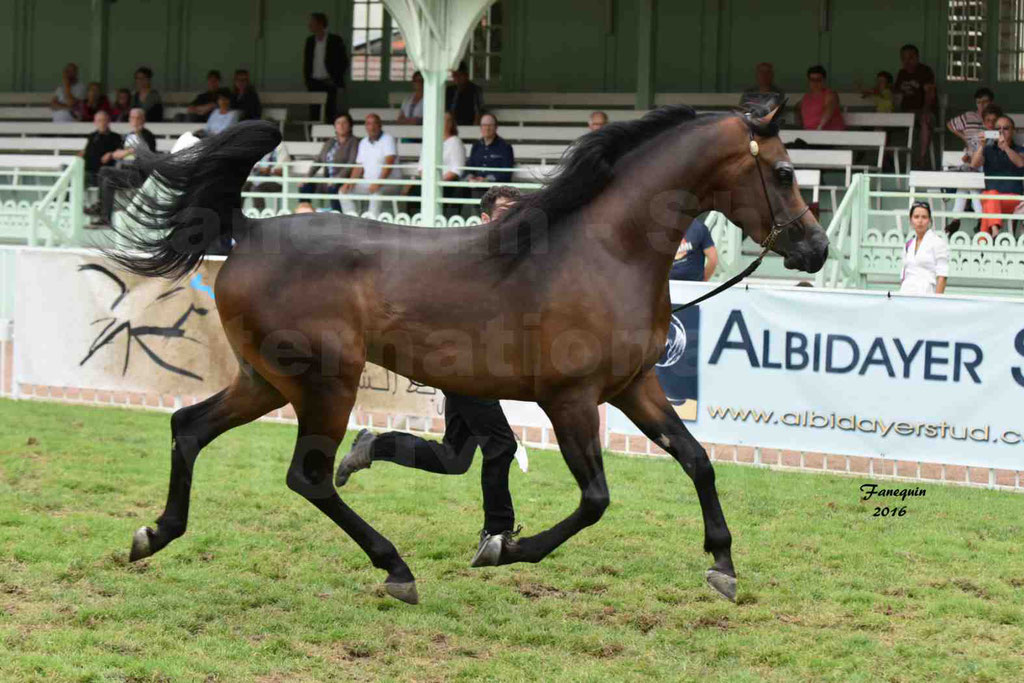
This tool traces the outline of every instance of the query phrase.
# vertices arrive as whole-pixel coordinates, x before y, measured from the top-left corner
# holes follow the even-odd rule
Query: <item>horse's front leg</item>
[[[551,528],[534,536],[523,538],[505,545],[498,564],[518,562],[537,562],[582,529],[595,523],[600,519],[609,503],[609,495],[603,467],[599,434],[599,415],[596,402],[589,398],[566,397],[540,404],[552,423],[564,459],[581,489],[581,499],[577,508],[567,517]]]
[[[683,468],[695,485],[705,524],[704,551],[712,553],[715,563],[706,573],[707,582],[725,598],[735,601],[736,589],[735,572],[731,557],[731,535],[726,524],[715,486],[715,474],[711,463],[703,447],[688,431],[668,401],[652,368],[640,377],[610,402],[624,413],[647,437],[666,450]]]

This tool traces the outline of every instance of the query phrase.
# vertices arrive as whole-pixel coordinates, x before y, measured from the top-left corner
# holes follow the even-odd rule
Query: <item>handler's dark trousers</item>
[[[446,393],[445,411],[446,429],[442,442],[432,441],[402,432],[388,432],[377,437],[372,444],[372,461],[389,461],[401,465],[440,474],[457,475],[463,474],[470,468],[477,446],[482,450],[483,458],[481,479],[485,517],[484,530],[493,534],[513,529],[515,519],[513,505],[508,486],[509,470],[517,448],[517,442],[498,401]]]

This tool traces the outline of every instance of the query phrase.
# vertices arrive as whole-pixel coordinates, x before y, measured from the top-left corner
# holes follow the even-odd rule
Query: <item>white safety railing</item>
[[[0,156],[0,239],[29,244],[51,246],[76,243],[80,241],[84,224],[84,161],[79,157]]]
[[[897,285],[902,268],[904,247],[913,233],[909,223],[909,207],[915,201],[927,201],[931,207],[935,231],[943,239],[948,239],[950,254],[948,287],[957,288],[966,287],[977,293],[1024,294],[1024,218],[1021,212],[1003,213],[954,211],[948,204],[960,198],[967,200],[992,200],[979,189],[953,192],[944,187],[911,187],[906,191],[897,187],[915,176],[857,174],[827,229],[830,242],[829,261],[817,277],[819,286],[849,288]],[[984,232],[969,232],[980,219],[1000,220],[1005,228],[994,238]],[[951,219],[959,219],[964,227],[947,238],[942,229]],[[1015,202],[1024,202],[1024,194],[999,196]]]

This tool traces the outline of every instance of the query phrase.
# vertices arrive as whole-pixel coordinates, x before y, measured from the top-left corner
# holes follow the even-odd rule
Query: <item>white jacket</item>
[[[924,235],[919,246],[916,246],[917,238],[916,233],[907,241],[904,248],[900,292],[911,294],[931,294],[936,292],[937,277],[948,277],[948,267],[949,249],[945,240],[929,228]]]

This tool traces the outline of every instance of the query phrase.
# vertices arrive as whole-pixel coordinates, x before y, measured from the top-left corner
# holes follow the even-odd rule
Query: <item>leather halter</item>
[[[806,204],[804,209],[794,217],[783,223],[776,221],[774,211],[771,203],[759,158],[759,146],[754,137],[753,129],[750,129],[749,151],[754,158],[772,224],[771,230],[761,244],[762,250],[759,256],[741,272],[720,285],[711,291],[687,303],[673,307],[670,313],[675,313],[695,305],[720,293],[736,284],[755,271],[772,248],[775,242],[782,231],[798,221],[809,211],[810,206]]]

